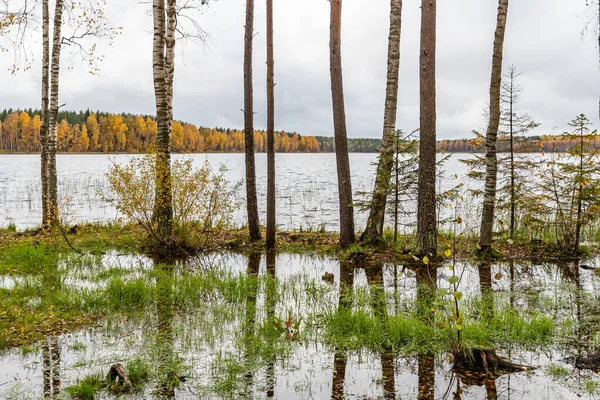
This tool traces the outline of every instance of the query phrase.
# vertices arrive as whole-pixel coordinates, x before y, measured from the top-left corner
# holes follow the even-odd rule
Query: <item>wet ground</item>
[[[415,272],[391,265],[354,268],[334,259],[291,254],[261,255],[216,254],[169,266],[159,265],[142,256],[113,254],[85,259],[70,256],[63,259],[60,266],[65,272],[60,289],[89,296],[93,293],[114,297],[115,306],[97,326],[54,337],[28,347],[11,349],[0,354],[0,399],[70,398],[66,389],[92,373],[106,374],[112,364],[143,360],[151,374],[141,390],[124,398],[277,398],[281,399],[378,398],[425,399],[572,399],[600,397],[600,378],[595,371],[575,369],[572,358],[594,350],[600,343],[600,304],[597,299],[600,279],[594,271],[571,264],[562,265],[512,261],[493,265],[473,265],[462,263],[438,269],[436,276],[428,271]],[[448,304],[439,298],[422,299],[430,292],[421,288],[448,288],[453,274],[461,278],[455,291],[463,294],[459,306],[466,317],[463,333],[465,343],[492,343],[498,353],[516,362],[538,367],[534,370],[501,375],[493,379],[470,379],[452,371],[445,330],[435,328]],[[0,287],[12,290],[20,286],[41,284],[32,277],[0,276]],[[161,378],[172,373],[185,377],[185,382],[166,386]],[[108,390],[101,390],[95,398],[115,398]],[[479,329],[484,318],[490,318],[487,333]],[[322,278],[326,272],[334,274],[332,283]],[[414,328],[419,317],[424,328]],[[594,260],[584,262],[594,268]],[[414,310],[425,307],[420,315]]]

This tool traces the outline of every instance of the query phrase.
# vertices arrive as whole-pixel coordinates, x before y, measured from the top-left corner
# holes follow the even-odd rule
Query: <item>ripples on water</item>
[[[335,153],[309,154],[280,154],[276,154],[277,222],[282,229],[317,228],[324,226],[327,231],[338,230],[338,201]],[[59,201],[63,203],[69,200],[68,209],[71,221],[106,222],[118,217],[116,210],[97,196],[97,188],[108,189],[104,175],[113,160],[118,163],[125,163],[133,155],[105,155],[93,154],[79,155],[59,154],[57,158]],[[13,222],[19,230],[39,225],[41,217],[40,168],[38,155],[0,155],[0,227]],[[368,192],[372,190],[374,181],[376,154],[352,153],[350,157],[353,192]],[[193,154],[189,155],[174,155],[174,158],[189,157],[199,168],[206,159],[216,169],[222,163],[230,169],[226,176],[232,184],[244,179],[244,154]],[[445,165],[446,175],[438,181],[438,190],[444,191],[454,186],[456,182],[465,179],[466,167],[457,159],[472,157],[466,154],[455,154]],[[265,224],[266,212],[266,154],[256,154],[257,187],[260,218]],[[356,209],[356,225],[360,230],[365,225],[367,215]],[[476,214],[476,209],[467,201],[464,206],[463,220],[469,221],[469,214]],[[245,222],[244,206],[236,213],[234,222],[239,226]],[[241,185],[236,199],[243,201],[245,197],[245,186]],[[443,210],[444,215],[449,215],[450,210]]]

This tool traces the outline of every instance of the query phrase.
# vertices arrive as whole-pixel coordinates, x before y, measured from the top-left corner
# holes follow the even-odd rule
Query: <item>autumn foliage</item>
[[[125,114],[93,113],[88,111],[79,113],[67,112],[60,113],[57,129],[58,152],[116,152],[139,153],[145,152],[150,144],[154,143],[157,132],[157,125],[155,119],[149,116]],[[193,124],[173,121],[171,142],[173,152],[197,153],[204,152],[243,152],[244,136],[242,130],[198,127]],[[18,111],[6,110],[0,114],[0,151],[21,152],[38,152],[39,147],[40,114],[36,111]],[[275,134],[275,152],[310,152],[333,151],[333,144],[326,139],[320,140],[314,136],[307,136],[282,131]],[[259,152],[266,151],[266,131],[257,130],[253,133],[255,150]],[[365,151],[374,151],[374,146],[368,139]]]

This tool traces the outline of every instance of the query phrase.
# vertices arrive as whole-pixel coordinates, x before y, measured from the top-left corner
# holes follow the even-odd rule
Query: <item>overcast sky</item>
[[[529,112],[542,126],[535,131],[539,134],[561,132],[576,114],[585,113],[598,127],[598,96],[600,92],[600,76],[595,31],[582,38],[581,34],[587,19],[586,0],[528,0],[510,2],[504,53],[504,69],[513,64],[523,73],[521,80],[525,90],[517,109]],[[329,82],[329,2],[325,0],[275,0],[275,34],[276,128],[308,135],[332,136],[331,96]],[[437,103],[437,138],[470,138],[470,131],[484,125],[481,113],[487,103],[497,2],[492,0],[440,0],[438,4]],[[178,44],[174,96],[174,118],[200,125],[239,128],[243,127],[243,51],[245,2],[241,0],[212,1],[197,22],[212,36],[207,47]],[[108,0],[108,13],[123,30],[112,46],[99,45],[105,57],[99,77],[90,75],[76,63],[73,70],[68,70],[68,60],[62,63],[59,103],[67,103],[66,109],[155,114],[152,78],[152,23],[147,6],[134,4],[128,0]],[[387,40],[389,25],[389,0],[345,0],[343,6],[342,51],[348,133],[350,137],[381,137],[386,75]],[[419,111],[418,72],[420,0],[403,0],[398,127],[408,131],[418,128]],[[40,68],[41,41],[32,43],[36,59],[30,70],[12,75],[7,71],[13,60],[12,53],[0,52],[0,108],[34,108],[40,105]],[[265,3],[257,0],[255,17],[254,72],[255,127],[266,128]]]

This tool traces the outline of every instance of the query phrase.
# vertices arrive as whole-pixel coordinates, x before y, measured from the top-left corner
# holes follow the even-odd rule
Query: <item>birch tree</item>
[[[154,211],[153,218],[158,227],[159,236],[163,239],[171,235],[173,223],[173,211],[170,154],[170,139],[172,128],[172,106],[175,40],[174,34],[175,26],[175,0],[153,0],[153,77],[155,97],[157,128],[156,148],[155,195]]]
[[[66,53],[72,63],[79,58],[94,75],[98,72],[98,62],[102,60],[102,56],[96,53],[96,40],[101,39],[113,39],[121,30],[112,25],[104,13],[105,0],[56,0],[54,18],[51,22],[48,0],[34,1],[13,1],[5,0],[5,9],[0,9],[0,36],[7,37],[15,51],[15,60],[10,72],[15,73],[21,69],[30,68],[34,53],[29,43],[36,34],[37,6],[41,4],[42,14],[42,60],[40,141],[41,161],[40,165],[42,194],[42,226],[47,227],[58,220],[58,195],[56,165],[57,137],[56,129],[59,104],[59,82],[62,51],[68,47],[70,51]],[[62,33],[65,27],[68,31],[66,35]]]
[[[343,88],[341,49],[341,24],[342,0],[330,0],[330,68],[333,114],[335,149],[338,181],[340,226],[340,247],[345,248],[355,241],[355,237],[353,213],[352,190],[349,161]]]
[[[375,185],[371,202],[369,216],[365,230],[361,237],[361,241],[368,242],[377,242],[382,240],[387,197],[392,169],[394,162],[394,149],[396,125],[397,103],[400,57],[401,18],[402,0],[391,0],[390,13],[390,23],[388,45],[387,74],[386,96],[385,100],[382,147],[378,163]]]
[[[489,120],[486,135],[485,145],[486,173],[482,217],[480,229],[479,245],[484,253],[491,250],[494,219],[498,165],[496,150],[496,142],[500,119],[500,100],[502,76],[502,67],[503,49],[508,9],[508,0],[499,0],[497,16],[497,22],[494,40],[490,89],[489,110]]]
[[[58,200],[57,177],[56,163],[57,141],[57,134],[56,129],[59,104],[58,105],[59,77],[61,46],[63,4],[63,0],[56,0],[53,26],[52,49],[50,71],[50,102],[48,110],[42,111],[48,114],[47,136],[44,141],[46,146],[47,158],[47,191],[46,195],[47,201],[47,223],[51,224],[58,221]]]
[[[42,74],[41,113],[40,138],[40,149],[41,151],[40,162],[42,197],[42,226],[46,226],[47,222],[49,221],[48,202],[49,187],[48,182],[48,142],[49,108],[49,74],[50,56],[49,23],[49,9],[48,0],[43,0],[42,7],[42,37],[43,41],[42,58]]]
[[[189,0],[178,6],[175,0],[153,0],[153,78],[155,98],[157,129],[156,143],[155,192],[153,219],[160,237],[163,240],[171,236],[173,228],[173,202],[171,164],[171,137],[173,121],[173,92],[175,61],[175,50],[176,38],[187,39],[204,43],[206,34],[197,22],[193,12],[199,10],[209,0]]]

